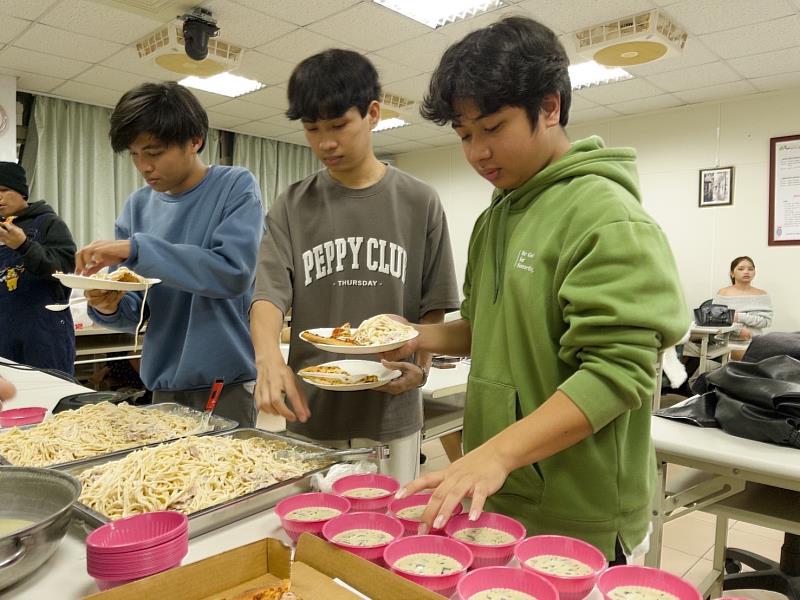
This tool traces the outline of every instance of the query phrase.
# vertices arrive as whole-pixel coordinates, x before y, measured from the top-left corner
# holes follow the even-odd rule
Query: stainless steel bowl
[[[72,513],[72,505],[79,497],[81,485],[74,477],[57,471],[38,468],[12,467],[0,467],[0,519],[18,519],[33,522],[30,526],[7,535],[0,536],[0,591],[29,575],[46,561],[53,553],[66,532]]]

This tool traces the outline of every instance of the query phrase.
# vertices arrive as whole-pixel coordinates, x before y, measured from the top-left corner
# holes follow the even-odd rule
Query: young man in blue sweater
[[[203,411],[213,380],[222,377],[226,384],[214,412],[236,420],[243,426],[255,426],[256,410],[252,391],[256,373],[247,315],[253,289],[256,261],[262,230],[263,210],[258,186],[252,174],[242,167],[206,166],[198,155],[205,143],[209,123],[205,111],[190,91],[174,82],[144,84],[124,94],[111,115],[110,141],[115,152],[129,151],[133,162],[148,184],[130,196],[115,224],[115,241],[95,241],[76,253],[76,272],[89,276],[106,266],[124,265],[144,277],[161,279],[162,283],[149,289],[145,302],[143,292],[87,291],[90,317],[99,324],[117,330],[134,332],[142,311],[147,323],[141,367],[141,379],[153,393],[153,402],[177,402]]]

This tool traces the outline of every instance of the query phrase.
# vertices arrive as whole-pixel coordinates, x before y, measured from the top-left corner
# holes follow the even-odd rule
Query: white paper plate
[[[57,273],[52,275],[61,282],[65,286],[73,289],[90,290],[134,291],[144,291],[148,286],[152,286],[161,282],[161,280],[156,278],[147,279],[147,284],[141,283],[121,282],[71,274]]]
[[[313,342],[305,338],[303,334],[307,331],[322,337],[330,337],[335,328],[314,328],[316,329],[305,330],[299,334],[300,339],[309,343],[322,350],[334,353],[356,355],[374,354],[378,353],[385,352],[399,348],[418,335],[418,331],[414,330],[413,334],[402,340],[390,343],[365,346],[349,346],[319,343]]]
[[[353,376],[376,375],[379,379],[375,382],[367,383],[345,384],[336,384],[328,385],[306,379],[299,375],[305,382],[325,390],[336,391],[357,391],[371,389],[382,386],[401,375],[401,371],[387,369],[381,363],[373,361],[357,360],[343,360],[325,363],[316,366],[336,366],[345,370]]]

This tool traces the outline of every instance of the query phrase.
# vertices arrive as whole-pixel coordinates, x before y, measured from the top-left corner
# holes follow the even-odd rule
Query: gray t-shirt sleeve
[[[265,217],[266,223],[266,230],[260,245],[256,273],[256,283],[252,303],[264,299],[281,309],[285,316],[292,304],[294,269],[292,257],[292,250],[289,232],[288,212],[284,193],[277,200]]]
[[[459,304],[459,299],[457,283],[446,216],[440,201],[436,196],[430,204],[431,215],[426,240],[422,293],[420,301],[420,315],[423,316],[430,311],[439,309],[450,310],[457,308]]]

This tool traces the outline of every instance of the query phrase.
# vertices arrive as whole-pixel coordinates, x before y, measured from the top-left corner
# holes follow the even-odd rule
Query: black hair
[[[433,75],[420,111],[423,117],[441,125],[458,120],[454,104],[461,100],[472,100],[482,115],[492,114],[507,105],[525,108],[532,130],[536,127],[543,97],[547,94],[558,93],[561,101],[559,122],[562,127],[567,125],[571,100],[571,85],[568,72],[569,60],[563,46],[554,32],[542,24],[526,17],[509,17],[475,31],[447,49]]]
[[[736,266],[742,262],[747,261],[755,268],[755,264],[752,258],[748,256],[741,256],[737,257],[731,262],[729,276],[732,284],[735,284],[735,279],[733,275],[733,271],[735,270]]]
[[[200,149],[201,152],[205,144],[208,128],[208,115],[196,97],[185,87],[173,81],[160,83],[144,83],[126,92],[117,103],[110,117],[110,137],[113,150],[118,153],[127,149],[141,133],[147,133],[167,144],[184,144],[195,138],[203,139]]]
[[[323,119],[333,119],[341,116],[353,107],[357,108],[362,117],[366,116],[370,103],[381,98],[381,88],[377,71],[372,63],[365,57],[357,52],[341,49],[329,49],[305,59],[296,66],[290,77],[288,85],[288,94],[289,108],[285,114],[291,120],[301,119],[308,122],[314,122]]]

